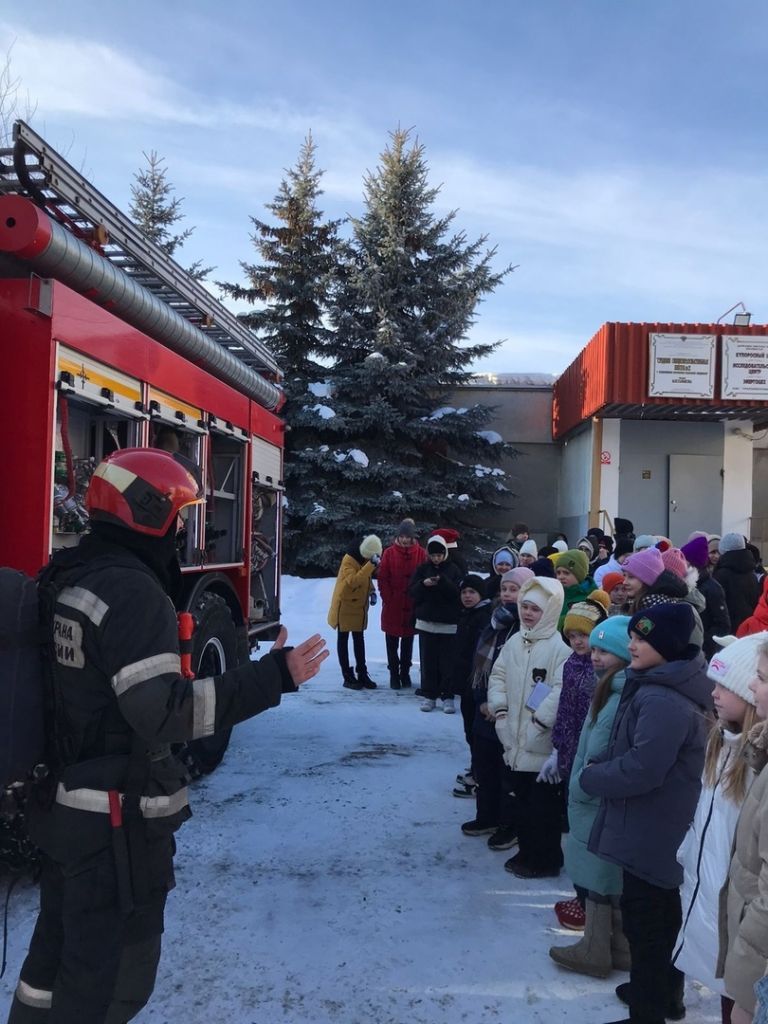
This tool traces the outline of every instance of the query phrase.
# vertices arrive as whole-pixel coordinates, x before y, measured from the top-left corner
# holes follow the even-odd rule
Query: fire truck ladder
[[[0,149],[0,194],[18,194],[28,196],[56,221],[191,324],[254,371],[279,380],[281,371],[273,356],[252,332],[146,235],[24,122],[15,121],[12,149]]]

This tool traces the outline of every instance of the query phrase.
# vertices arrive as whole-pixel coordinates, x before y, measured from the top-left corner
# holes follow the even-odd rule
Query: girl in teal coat
[[[590,711],[582,729],[570,779],[568,798],[569,831],[565,848],[565,868],[578,893],[585,896],[586,924],[583,938],[574,945],[550,948],[550,957],[563,967],[593,976],[606,977],[612,969],[629,970],[628,946],[622,931],[619,900],[622,890],[622,869],[588,851],[588,842],[601,798],[588,795],[580,786],[578,779],[584,766],[607,750],[625,679],[624,671],[630,661],[628,628],[629,616],[614,616],[596,626],[590,635],[593,665],[600,678],[595,691]]]

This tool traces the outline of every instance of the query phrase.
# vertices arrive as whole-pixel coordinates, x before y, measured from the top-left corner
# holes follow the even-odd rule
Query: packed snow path
[[[572,895],[567,881],[525,882],[503,871],[503,862],[512,854],[490,852],[484,838],[465,838],[458,827],[474,813],[474,802],[451,796],[455,775],[468,763],[459,714],[422,713],[412,691],[389,691],[377,605],[368,629],[369,667],[382,689],[358,692],[342,690],[334,652],[319,677],[277,709],[237,728],[223,767],[192,790],[193,817],[178,835],[177,887],[169,899],[163,956],[154,998],[136,1020],[144,1024],[487,1024],[601,1024],[622,1017],[613,989],[625,974],[601,982],[557,969],[546,953],[551,944],[579,938],[558,928],[552,909],[555,900]],[[333,582],[285,580],[285,618],[294,641],[319,628],[333,641],[335,635],[323,625]],[[29,888],[11,898],[9,968],[3,983],[3,1002],[7,1005],[34,920],[35,893]],[[688,1019],[703,1024],[719,1022],[719,1001],[688,985]]]

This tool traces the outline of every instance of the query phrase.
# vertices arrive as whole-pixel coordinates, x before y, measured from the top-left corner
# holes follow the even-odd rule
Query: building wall
[[[700,455],[723,456],[723,426],[722,422],[704,423],[697,422],[624,420],[621,424],[621,444],[619,478],[619,503],[618,514],[633,521],[637,532],[665,534],[669,527],[669,455]],[[719,524],[722,506],[721,482],[712,480],[709,488],[710,502],[706,508],[707,513],[715,512]],[[707,529],[706,525],[691,523],[690,529]],[[714,528],[709,532],[720,532]]]
[[[578,539],[585,534],[588,527],[588,512],[590,507],[593,439],[592,425],[590,420],[583,430],[572,435],[563,444],[562,452],[559,512],[560,530],[566,534],[570,543],[575,544]]]
[[[560,530],[557,511],[560,470],[560,446],[552,441],[552,387],[509,387],[500,385],[485,387],[474,385],[457,389],[447,397],[446,404],[459,407],[477,404],[494,407],[494,415],[487,428],[497,432],[518,450],[517,458],[504,458],[499,466],[509,475],[506,484],[512,494],[500,496],[501,508],[488,508],[474,514],[475,521],[504,540],[514,521],[526,521],[536,541],[543,542],[549,534]]]

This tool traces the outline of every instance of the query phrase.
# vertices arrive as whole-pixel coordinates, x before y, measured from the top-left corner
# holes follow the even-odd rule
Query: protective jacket
[[[415,636],[415,620],[413,600],[408,590],[413,573],[417,567],[427,559],[427,552],[421,545],[414,543],[406,547],[396,543],[387,547],[383,552],[376,576],[379,592],[382,600],[381,621],[381,630],[390,636],[403,637]]]
[[[548,594],[546,606],[538,623],[531,629],[523,628],[506,642],[494,665],[488,684],[488,707],[497,716],[496,733],[504,748],[504,761],[513,771],[538,772],[552,750],[551,732],[555,721],[562,682],[563,665],[572,652],[556,630],[563,599],[563,589],[559,581],[538,577],[524,582],[518,594],[518,608],[524,602],[526,593],[534,587],[543,588]],[[552,689],[534,712],[525,705],[538,681],[544,683]]]
[[[134,782],[148,835],[170,833],[189,817],[185,769],[171,753],[171,745],[213,734],[279,703],[283,692],[295,689],[280,651],[212,678],[188,680],[181,676],[177,621],[174,606],[149,568],[136,555],[93,543],[84,547],[93,556],[60,591],[53,612],[52,671],[59,709],[57,731],[64,732],[63,766],[57,774],[51,807],[30,816],[36,843],[57,862],[65,862],[105,845],[110,835],[108,790],[125,791],[129,770],[142,776]]]

